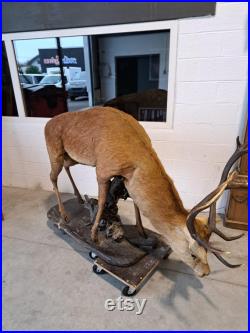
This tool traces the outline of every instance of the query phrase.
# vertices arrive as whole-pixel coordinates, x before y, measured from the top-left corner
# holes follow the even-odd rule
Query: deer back
[[[51,142],[52,146],[59,142],[58,146],[70,156],[74,160],[79,163],[89,165],[96,166],[97,170],[97,176],[107,179],[116,175],[124,176],[125,180],[125,184],[133,200],[137,203],[143,214],[152,219],[152,214],[160,220],[166,220],[167,215],[176,216],[176,214],[185,212],[182,202],[177,192],[171,179],[166,173],[158,157],[153,148],[149,137],[141,125],[131,116],[119,110],[109,107],[97,107],[88,110],[63,114],[53,118],[48,123],[45,130],[47,143]]]

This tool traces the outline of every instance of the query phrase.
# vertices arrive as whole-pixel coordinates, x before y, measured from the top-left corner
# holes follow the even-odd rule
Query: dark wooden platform
[[[99,242],[97,244],[92,241],[90,236],[92,224],[89,208],[87,203],[81,204],[75,199],[70,199],[63,203],[69,216],[69,222],[66,223],[61,220],[57,204],[48,211],[48,217],[50,224],[52,223],[56,228],[61,230],[86,248],[87,245],[92,254],[96,256],[94,263],[97,269],[96,273],[100,274],[102,269],[122,282],[132,290],[136,290],[150,275],[158,265],[163,258],[167,258],[171,250],[165,243],[161,241],[159,235],[151,230],[145,229],[148,236],[146,239],[139,234],[135,225],[123,225],[124,236],[122,240],[116,241],[110,237],[107,237],[105,230],[99,230],[98,235]]]
[[[162,259],[167,259],[167,258],[171,252],[171,248],[161,247],[143,257],[143,258],[136,263],[128,267],[120,267],[108,264],[103,260],[99,258],[95,259],[95,263],[98,267],[116,278],[133,290],[137,290],[149,277],[157,267]]]

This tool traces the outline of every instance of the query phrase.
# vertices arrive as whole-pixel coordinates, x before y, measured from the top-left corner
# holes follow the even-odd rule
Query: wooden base
[[[170,247],[163,242],[158,234],[150,230],[146,229],[147,238],[140,236],[135,225],[123,225],[124,237],[121,241],[115,241],[111,238],[107,237],[105,230],[99,230],[98,234],[99,244],[93,243],[90,236],[92,224],[88,210],[85,204],[79,204],[76,199],[71,199],[63,203],[65,208],[70,217],[70,221],[67,223],[61,221],[57,205],[51,208],[47,214],[49,219],[48,224],[55,232],[61,229],[60,235],[67,241],[65,234],[66,234],[81,244],[83,248],[87,247],[90,251],[90,256],[94,261],[93,271],[97,274],[101,274],[106,272],[126,285],[122,293],[127,296],[133,296],[137,290],[146,280],[159,264],[162,259],[168,257],[171,252]]]
[[[148,254],[135,264],[125,268],[111,265],[107,264],[106,262],[99,258],[96,259],[94,263],[102,270],[106,272],[122,282],[123,283],[128,286],[130,291],[134,295],[137,290],[142,286],[151,275],[160,263],[161,259],[167,259],[172,249],[160,248],[157,254],[155,253]]]

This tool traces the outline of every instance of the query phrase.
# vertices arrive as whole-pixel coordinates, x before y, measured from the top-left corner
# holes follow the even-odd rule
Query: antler
[[[197,215],[202,211],[206,209],[215,203],[220,198],[224,191],[227,187],[229,182],[232,180],[235,175],[235,171],[230,174],[230,175],[226,181],[220,185],[193,208],[188,215],[187,220],[187,227],[191,235],[197,242],[208,250],[212,252],[214,251],[218,252],[222,252],[221,251],[212,247],[204,241],[200,239],[196,232],[194,224],[194,221]],[[210,215],[210,225],[211,227],[214,223],[215,219],[214,218],[214,212],[213,210],[213,214]]]
[[[248,149],[247,144],[240,144],[239,135],[236,139],[236,149],[235,151],[226,164],[222,173],[222,174],[219,185],[220,185],[224,182],[225,182],[232,167],[238,159],[246,153],[248,152]],[[216,227],[216,202],[211,205],[209,214],[208,225],[209,229],[211,233],[213,232],[217,234],[218,236],[227,241],[230,241],[235,240],[241,238],[244,234],[244,233],[234,236],[228,236],[224,234],[219,230]],[[231,183],[232,185],[234,179],[232,179],[232,182],[229,182],[227,188],[231,187]],[[238,186],[241,187],[246,187],[246,184],[242,184]]]
[[[192,209],[189,214],[187,218],[187,227],[193,239],[194,239],[202,246],[207,250],[211,252],[225,265],[231,268],[239,267],[241,265],[233,265],[227,262],[218,252],[223,252],[218,249],[213,247],[199,237],[196,233],[194,224],[195,218],[200,212],[210,207],[208,222],[208,226],[210,234],[214,232],[219,236],[225,240],[229,241],[237,239],[243,236],[244,234],[239,235],[230,237],[225,235],[219,230],[216,227],[216,203],[226,189],[230,188],[230,184],[232,184],[234,179],[237,174],[237,171],[235,171],[230,174],[229,173],[232,167],[239,158],[243,155],[248,152],[247,144],[242,145],[239,140],[238,136],[236,140],[237,146],[236,150],[230,158],[225,167],[222,174],[220,182],[217,188],[207,196]]]

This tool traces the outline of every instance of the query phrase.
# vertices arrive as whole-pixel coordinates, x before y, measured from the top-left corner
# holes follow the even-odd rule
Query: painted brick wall
[[[217,3],[216,13],[213,17],[179,20],[179,27],[177,59],[177,75],[174,123],[174,132],[159,135],[153,138],[154,147],[163,161],[167,171],[172,176],[185,204],[189,208],[215,187],[218,182],[225,163],[235,148],[235,137],[240,134],[245,122],[247,110],[247,3]],[[225,207],[226,195],[219,204],[221,208]]]
[[[186,207],[190,208],[216,186],[225,163],[235,147],[235,139],[244,126],[247,110],[247,3],[217,3],[216,16],[203,18],[184,19],[179,21],[177,72],[174,123],[173,130],[150,130],[149,134],[155,148],[167,171],[173,179]],[[19,120],[10,120],[4,119],[3,126],[3,185],[33,188],[53,189],[49,180],[49,163],[43,135],[44,121],[38,122],[32,119]],[[96,196],[97,190],[94,167],[76,166],[72,168],[72,173],[81,192]],[[72,192],[71,184],[63,171],[59,179],[59,190],[67,192]],[[225,206],[226,198],[224,197],[219,207],[222,211]]]

